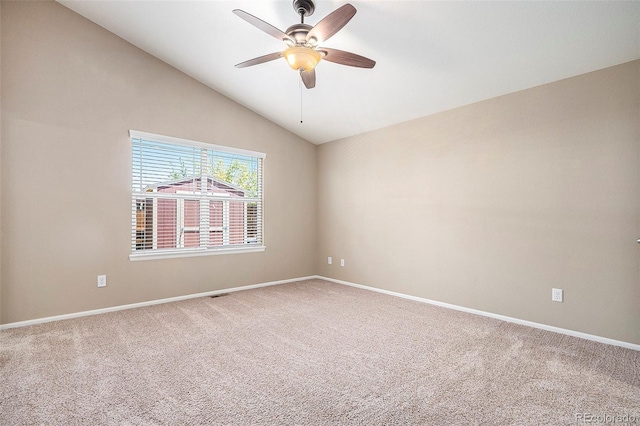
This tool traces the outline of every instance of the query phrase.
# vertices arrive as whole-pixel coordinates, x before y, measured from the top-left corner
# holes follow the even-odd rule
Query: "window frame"
[[[131,193],[132,198],[131,221],[132,225],[131,236],[131,251],[129,257],[130,261],[151,260],[229,254],[249,253],[262,252],[266,250],[264,227],[264,161],[267,154],[259,152],[179,138],[134,130],[129,130],[129,136],[132,152],[131,163],[132,167],[130,175],[132,180]],[[203,149],[210,151],[253,157],[260,159],[260,166],[258,172],[258,200],[260,207],[257,214],[258,234],[262,237],[260,243],[241,245],[227,245],[204,247],[181,247],[162,249],[154,248],[141,250],[137,249],[137,200],[144,197],[144,193],[134,190],[133,182],[134,176],[133,163],[134,165],[133,153],[134,139],[170,144],[179,146]],[[176,194],[176,199],[187,199],[188,194]],[[248,223],[246,214],[244,220],[245,236]],[[216,194],[216,198],[227,198],[220,194]],[[157,215],[153,215],[153,221],[157,220]],[[245,201],[245,212],[247,206]],[[204,195],[209,195],[208,191]]]

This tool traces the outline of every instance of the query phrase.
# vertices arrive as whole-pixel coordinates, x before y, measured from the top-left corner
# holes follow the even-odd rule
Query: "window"
[[[171,257],[259,251],[263,251],[263,194],[262,173],[265,154],[135,131],[131,130],[132,155],[132,225],[131,260],[154,259]]]

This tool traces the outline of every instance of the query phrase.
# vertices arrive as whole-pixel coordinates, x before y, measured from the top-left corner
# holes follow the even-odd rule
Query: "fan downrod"
[[[302,20],[306,17],[311,16],[315,10],[315,6],[313,0],[293,0],[293,7],[297,14],[300,15]]]

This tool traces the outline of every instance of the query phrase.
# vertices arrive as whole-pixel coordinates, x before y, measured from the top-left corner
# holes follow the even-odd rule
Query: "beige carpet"
[[[640,352],[619,348],[317,280],[231,293],[219,298],[203,298],[4,331],[0,331],[0,425],[44,424],[61,425],[81,424],[148,425],[164,424],[311,425],[340,425],[479,424],[502,425],[576,424],[576,416],[634,416],[640,425]]]

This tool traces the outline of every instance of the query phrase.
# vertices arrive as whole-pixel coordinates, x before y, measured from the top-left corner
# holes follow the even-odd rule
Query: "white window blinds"
[[[264,250],[263,239],[263,181],[262,176],[265,154],[140,132],[131,130],[130,134],[132,145],[132,222],[131,260],[155,258]]]

